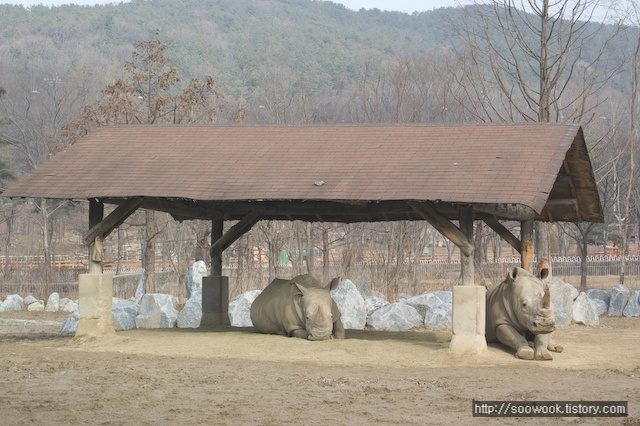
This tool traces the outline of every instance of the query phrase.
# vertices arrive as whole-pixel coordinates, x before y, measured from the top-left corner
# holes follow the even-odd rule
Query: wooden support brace
[[[486,214],[478,214],[478,217],[482,220],[502,238],[510,244],[518,253],[522,254],[522,242],[512,233],[497,220],[494,216]]]
[[[142,204],[143,198],[133,198],[129,199],[120,205],[105,218],[98,223],[91,227],[89,231],[83,235],[83,241],[86,246],[92,243],[98,238],[104,240],[112,231],[114,229],[124,222],[129,216],[135,212],[138,207]]]
[[[426,220],[440,232],[444,236],[453,242],[457,246],[458,246],[462,253],[469,256],[473,256],[474,250],[474,246],[470,239],[457,227],[445,217],[439,213],[434,205],[430,201],[423,202],[407,201],[407,203],[412,209]]]
[[[234,242],[248,231],[254,225],[263,218],[266,213],[264,210],[257,210],[250,213],[237,223],[216,241],[212,243],[210,251],[211,257],[213,258],[219,255]]]

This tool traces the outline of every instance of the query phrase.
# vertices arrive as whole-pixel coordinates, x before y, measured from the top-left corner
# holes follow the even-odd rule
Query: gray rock
[[[452,305],[448,303],[442,302],[441,303],[433,306],[430,306],[429,309],[425,315],[424,326],[428,329],[447,329],[452,327]]]
[[[116,331],[127,330],[136,328],[136,319],[140,312],[141,305],[133,301],[114,297],[112,300],[112,304],[111,309],[113,326]]]
[[[1,305],[0,303],[0,312],[9,312],[22,310],[22,306],[23,300],[19,295],[15,294],[13,295],[9,295]]]
[[[440,298],[443,302],[447,303],[452,304],[452,292],[450,291],[436,291],[432,293]]]
[[[376,310],[385,306],[388,306],[390,303],[384,299],[379,297],[369,296],[364,299],[365,305],[367,312],[367,317],[371,316]]]
[[[173,328],[176,324],[178,313],[175,307],[176,302],[174,297],[170,295],[153,293],[154,294],[146,294],[142,297],[140,305],[140,312],[135,321],[137,328]]]
[[[379,298],[385,300],[386,300],[386,298],[384,294],[378,291],[372,290],[370,290],[368,296]]]
[[[574,303],[573,293],[570,288],[571,287],[555,276],[549,283],[549,289],[551,298],[551,302],[555,313],[556,326],[565,326],[571,323],[573,314],[573,301]]]
[[[572,318],[574,323],[594,326],[599,324],[599,316],[597,311],[591,301],[588,297],[585,292],[581,292],[574,302],[573,309]]]
[[[405,293],[399,293],[398,296],[398,301],[401,302],[405,300],[409,299],[413,296],[412,295]]]
[[[604,301],[597,299],[590,299],[591,302],[598,316],[603,315],[601,314],[606,314],[608,310],[608,306],[607,305]]]
[[[176,325],[180,328],[199,328],[202,318],[202,303],[201,292],[196,293],[193,293],[192,297],[188,299],[183,308],[177,316]]]
[[[238,327],[254,327],[250,317],[250,309],[253,302],[259,294],[261,294],[262,290],[253,290],[241,294],[237,296],[229,303],[228,314],[231,326]]]
[[[25,297],[23,301],[24,305],[30,305],[30,304],[38,302],[38,300],[34,297],[30,295],[26,297]]]
[[[331,292],[331,296],[336,303],[341,315],[342,323],[345,329],[363,329],[367,321],[367,310],[362,296],[352,281],[345,279],[340,283],[338,287]]]
[[[367,324],[376,330],[389,331],[402,331],[421,326],[423,323],[422,317],[416,309],[405,303],[394,303],[376,310],[367,320]]]
[[[440,305],[444,302],[437,296],[432,293],[423,293],[423,294],[406,299],[401,302],[405,303],[415,308],[419,312],[422,317],[424,317],[431,306]]]
[[[569,288],[571,292],[573,300],[575,301],[575,299],[579,296],[580,292],[572,285],[568,283],[565,283]]]
[[[191,298],[193,292],[198,290],[202,291],[202,279],[207,273],[207,269],[206,264],[203,260],[199,260],[192,264],[188,270],[185,279],[185,286],[187,293],[187,298]]]
[[[78,304],[71,300],[67,298],[61,298],[59,302],[59,311],[71,313],[78,309]]]
[[[604,290],[600,289],[590,289],[586,291],[587,298],[588,296],[592,301],[597,300],[602,301],[605,305],[605,311],[607,313],[610,302],[611,297],[610,293]]]
[[[73,312],[63,324],[61,328],[61,332],[65,332],[74,333],[76,332],[79,324],[80,319],[79,312],[78,310],[77,310]]]
[[[608,312],[608,316],[621,316],[625,307],[630,296],[630,290],[626,287],[620,284],[617,284],[613,286]]]
[[[60,298],[58,293],[56,292],[55,292],[50,295],[46,304],[45,311],[48,312],[58,312],[60,308]]]
[[[44,301],[41,300],[34,303],[29,304],[27,308],[28,311],[45,311],[45,306]]]
[[[357,288],[361,295],[365,298],[371,295],[371,290],[370,286],[367,281],[361,280],[356,285]]]
[[[626,317],[636,317],[640,316],[640,290],[635,290],[632,294],[630,298],[623,311],[623,315]]]

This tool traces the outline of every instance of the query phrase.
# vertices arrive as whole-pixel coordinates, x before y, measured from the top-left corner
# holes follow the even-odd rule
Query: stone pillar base
[[[203,277],[202,286],[202,316],[200,328],[206,328],[221,325],[230,325],[228,314],[229,293],[228,286],[228,277],[224,276],[210,276],[208,277]]]
[[[109,334],[114,334],[115,330],[113,326],[111,310],[113,289],[112,288],[113,275],[105,274],[80,274],[78,291],[79,293],[79,314],[80,318],[76,336],[90,336],[92,337]]]
[[[454,354],[481,354],[487,351],[487,345],[485,335],[486,297],[486,290],[484,286],[453,286],[453,293],[452,320],[453,334],[450,346],[450,352]]]

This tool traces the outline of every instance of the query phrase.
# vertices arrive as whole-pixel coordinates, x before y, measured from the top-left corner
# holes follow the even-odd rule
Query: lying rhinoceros
[[[553,358],[549,351],[561,352],[563,348],[554,343],[551,334],[555,329],[555,318],[547,285],[551,278],[548,267],[541,269],[538,277],[523,269],[514,267],[509,272],[505,280],[500,284],[492,288],[487,292],[486,301],[486,338],[488,343],[497,341],[516,350],[516,357],[523,359],[536,359],[549,360]]]
[[[331,297],[330,291],[336,288],[340,282],[339,278],[334,278],[326,289],[319,282],[308,274],[298,276],[289,280],[275,278],[251,304],[250,316],[254,326],[259,332],[267,334],[278,334],[312,340],[344,339],[344,330],[337,305]]]

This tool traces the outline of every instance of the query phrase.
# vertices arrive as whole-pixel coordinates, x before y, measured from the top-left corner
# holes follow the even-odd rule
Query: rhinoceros
[[[331,297],[330,292],[339,285],[340,279],[336,278],[325,288],[309,274],[297,276],[290,280],[275,278],[254,301],[251,306],[250,316],[254,326],[259,332],[267,334],[276,334],[312,340],[343,339],[345,334],[338,307]]]
[[[487,292],[486,301],[486,338],[488,343],[499,342],[515,350],[518,358],[524,359],[551,360],[553,355],[548,351],[561,352],[563,348],[554,343],[551,333],[555,330],[555,318],[547,285],[551,278],[550,268],[542,268],[537,276],[521,268],[514,267],[508,273],[504,281]]]

